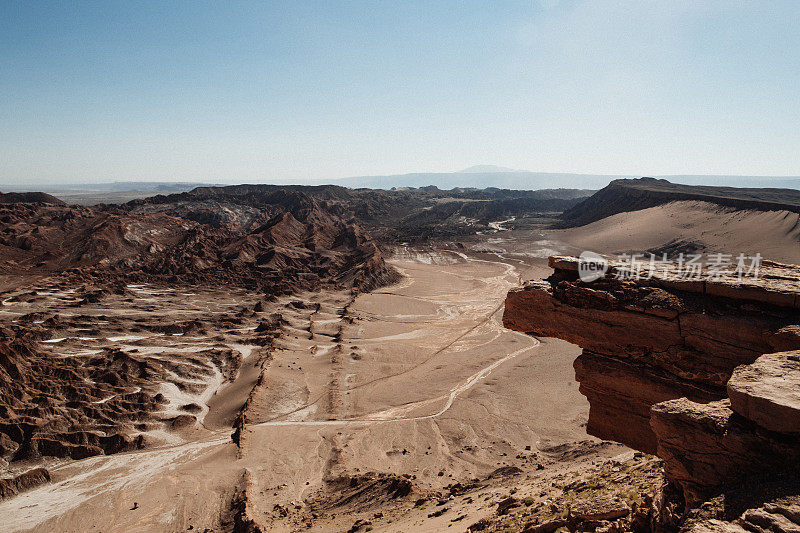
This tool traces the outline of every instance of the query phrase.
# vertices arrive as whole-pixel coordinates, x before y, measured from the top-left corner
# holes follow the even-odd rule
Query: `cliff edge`
[[[800,266],[763,262],[758,278],[718,279],[709,276],[684,280],[668,267],[646,278],[626,279],[621,265],[611,264],[604,276],[590,283],[579,280],[577,258],[551,256],[549,263],[554,271],[550,277],[508,292],[503,320],[505,327],[534,335],[561,338],[584,348],[574,365],[581,391],[591,403],[587,432],[663,458],[666,476],[681,488],[689,509],[745,485],[754,487],[780,478],[792,486],[798,478],[794,470],[800,455],[800,291]],[[754,488],[750,517],[766,512],[759,504],[767,505],[797,529],[800,515],[787,518],[766,495],[760,502]],[[748,529],[745,514],[725,517]],[[782,493],[783,501],[798,503],[792,488],[789,495]],[[795,530],[785,524],[761,530]]]

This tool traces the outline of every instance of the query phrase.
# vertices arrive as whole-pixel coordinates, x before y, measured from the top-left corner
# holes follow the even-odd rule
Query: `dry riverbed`
[[[80,314],[96,318],[91,336],[68,326],[40,344],[60,357],[83,357],[110,347],[157,361],[179,362],[185,369],[143,386],[165,398],[158,416],[166,422],[188,412],[182,406],[192,405],[193,422],[177,429],[166,423],[142,429],[151,443],[146,449],[73,461],[45,460],[54,481],[0,503],[5,531],[147,531],[226,530],[245,520],[270,531],[343,531],[355,526],[388,531],[436,531],[452,527],[461,530],[485,517],[496,515],[497,498],[510,490],[526,492],[530,508],[554,495],[540,489],[603,467],[604,461],[625,451],[623,447],[587,438],[584,428],[589,405],[578,392],[571,365],[579,349],[562,341],[534,338],[504,329],[500,321],[505,294],[521,280],[543,270],[536,258],[508,260],[499,255],[400,249],[392,263],[404,276],[400,283],[361,295],[332,291],[299,294],[269,302],[247,291],[174,290],[145,286],[129,287],[128,303],[115,296],[81,308]],[[55,311],[57,298],[65,298],[60,314],[68,313],[69,297],[56,291],[27,303],[10,301],[0,309],[6,321],[37,310]],[[178,335],[153,333],[148,322],[184,322],[192,319],[204,324],[201,330]],[[280,316],[278,336],[268,345],[258,342],[256,330],[264,320]],[[237,360],[235,371],[208,353],[209,348]],[[123,331],[126,321],[138,321],[138,331]],[[236,421],[243,422],[235,442],[230,438]]]

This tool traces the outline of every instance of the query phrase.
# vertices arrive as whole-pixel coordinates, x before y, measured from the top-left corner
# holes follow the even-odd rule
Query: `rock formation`
[[[51,478],[49,471],[43,468],[36,468],[10,478],[4,478],[0,479],[0,501],[11,497],[37,486],[50,482]]]
[[[800,352],[791,351],[763,355],[757,359],[755,363],[737,368],[727,384],[727,388],[732,410],[766,429],[783,433],[800,433]]]
[[[516,217],[522,218],[544,213],[551,217],[575,205],[592,191],[569,189],[536,190],[466,189],[441,190],[435,187],[403,188],[392,190],[370,189],[353,189],[332,185],[307,186],[258,184],[211,187],[200,187],[183,193],[137,200],[129,204],[142,211],[161,209],[170,214],[206,223],[232,223],[237,218],[245,222],[249,215],[240,216],[215,209],[215,205],[238,206],[234,213],[241,211],[243,206],[258,210],[267,205],[289,206],[293,214],[307,204],[311,199],[343,219],[354,219],[374,237],[398,243],[424,241],[434,237],[440,238],[470,235],[483,231],[492,231],[491,222]]]
[[[158,368],[132,355],[117,351],[101,354],[88,360],[77,358],[56,358],[41,352],[28,334],[1,328],[0,333],[0,458],[10,461],[50,456],[67,457],[74,459],[141,448],[147,443],[143,435],[131,436],[155,420],[150,413],[158,408],[158,401],[142,390],[150,380],[167,372],[166,368]]]
[[[695,201],[708,202],[729,208],[768,211],[784,210],[796,213],[800,212],[800,192],[794,189],[724,187],[714,186],[695,186],[672,183],[664,179],[644,177],[636,179],[617,179],[584,201],[565,210],[558,225],[562,227],[575,227],[585,225],[619,213],[644,209],[676,201]]]
[[[767,474],[795,476],[791,471],[800,455],[800,400],[797,390],[800,377],[800,325],[800,267],[763,262],[759,278],[685,280],[668,268],[647,279],[623,279],[621,265],[612,265],[605,277],[587,284],[579,279],[576,258],[550,257],[555,273],[546,280],[530,282],[508,294],[503,321],[506,327],[531,334],[562,338],[584,348],[574,365],[580,389],[590,402],[588,433],[615,441],[664,458],[666,475],[682,487],[687,504],[693,506],[742,482]]]
[[[292,292],[300,288],[311,289],[321,284],[336,284],[366,290],[394,279],[397,274],[385,264],[381,251],[368,234],[336,209],[300,193],[273,194],[258,205],[227,200],[199,199],[175,195],[150,202],[139,201],[123,206],[104,206],[84,207],[38,201],[0,203],[0,272],[11,274],[42,274],[65,273],[78,278],[123,278],[127,281],[164,281],[184,284],[207,283],[229,283],[279,294]]]
[[[101,302],[113,294],[118,305],[131,302],[129,285],[142,283],[166,285],[168,291],[191,285],[257,291],[269,298],[324,287],[364,291],[394,280],[399,275],[385,263],[380,248],[362,228],[333,208],[299,192],[278,191],[261,202],[206,198],[161,197],[158,202],[136,202],[123,206],[69,206],[44,194],[0,194],[0,273],[23,284],[44,277],[56,293],[68,290],[71,308]],[[40,312],[21,315],[0,325],[0,465],[50,455],[75,459],[141,448],[166,425],[174,429],[195,425],[197,405],[183,405],[185,413],[165,419],[163,412],[171,403],[161,392],[158,384],[169,383],[183,393],[200,394],[210,379],[231,380],[242,362],[242,354],[229,348],[207,347],[162,358],[111,345],[76,357],[49,352],[39,341],[51,339],[54,330],[63,332],[65,339],[52,339],[53,346],[68,338],[94,340],[101,332],[99,324],[123,326],[114,317]],[[154,323],[138,318],[123,327],[145,328],[157,335],[184,335],[212,324],[218,332],[241,325],[242,318],[206,314],[196,320],[169,323],[160,318]],[[5,297],[2,303],[29,305],[51,294],[40,287]],[[270,322],[254,332],[265,342],[279,324]]]

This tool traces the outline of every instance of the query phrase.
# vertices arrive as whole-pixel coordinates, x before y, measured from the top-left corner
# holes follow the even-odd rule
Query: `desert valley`
[[[0,479],[0,533],[444,533],[800,533],[800,57],[800,2],[569,0],[238,1],[42,2],[0,1]]]
[[[794,190],[683,186],[644,178],[614,181],[600,191],[411,188],[391,190],[255,185],[208,187],[114,204],[70,205],[45,193],[5,193],[0,199],[0,508],[4,531],[525,531],[797,531],[800,526],[800,489],[794,464],[800,455],[800,363],[800,193]],[[668,268],[646,279],[617,279],[619,254],[741,253],[763,256],[759,278],[683,280]],[[606,276],[592,283],[580,280],[578,256],[587,249],[610,258]]]

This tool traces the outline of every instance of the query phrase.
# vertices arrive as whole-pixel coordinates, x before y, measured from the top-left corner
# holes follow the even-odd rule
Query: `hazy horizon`
[[[45,192],[92,191],[162,191],[166,193],[189,189],[199,186],[218,186],[252,184],[285,185],[335,185],[354,188],[388,189],[392,188],[436,186],[445,190],[457,188],[493,188],[527,190],[550,189],[557,188],[595,190],[605,187],[611,180],[646,177],[636,175],[614,174],[553,173],[514,169],[493,165],[477,165],[451,172],[412,172],[400,174],[351,176],[342,178],[252,180],[248,181],[156,180],[126,180],[86,181],[12,184],[0,182],[0,192],[15,192],[41,190]],[[698,175],[694,174],[674,175],[650,174],[646,176],[666,180],[681,184],[744,187],[766,187],[800,189],[800,176]]]
[[[0,184],[29,185],[130,181],[228,183],[330,181],[342,178],[453,171],[477,164],[495,164],[538,172],[635,176],[668,175],[800,176],[800,82],[800,36],[794,26],[800,15],[800,3],[644,2],[541,0],[492,3],[408,2],[402,4],[277,2],[268,4],[150,3],[146,5],[4,3],[0,20],[0,60],[9,74],[0,79]]]

